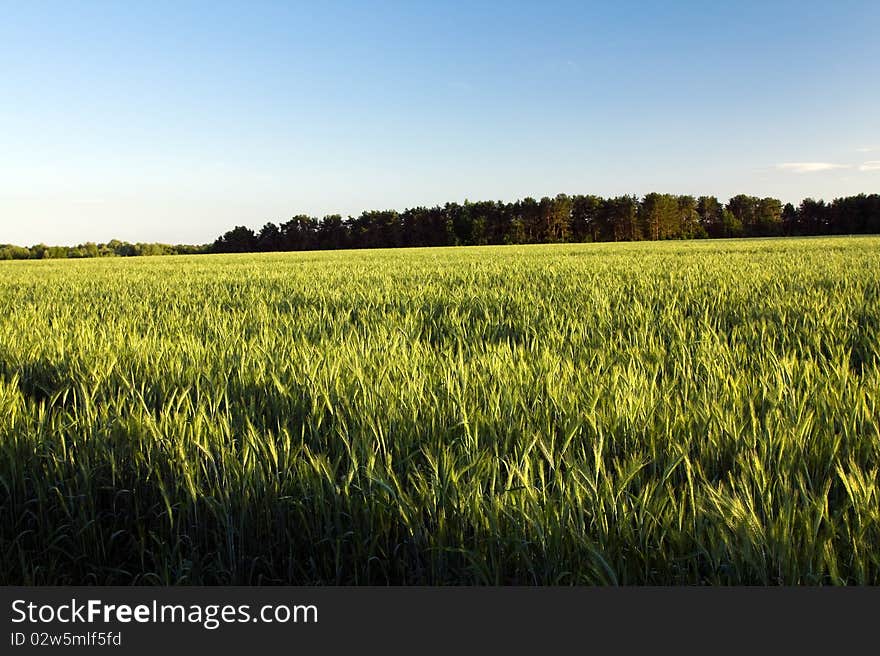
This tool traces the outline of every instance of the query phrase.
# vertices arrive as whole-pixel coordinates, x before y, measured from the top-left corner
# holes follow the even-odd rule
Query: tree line
[[[185,254],[313,250],[328,249],[614,241],[880,233],[880,194],[849,196],[828,202],[807,198],[798,205],[741,194],[722,204],[716,197],[649,193],[641,199],[631,194],[607,198],[591,195],[559,195],[538,200],[529,197],[513,202],[490,201],[447,203],[442,206],[409,208],[401,212],[394,210],[366,210],[356,217],[334,214],[319,218],[301,214],[279,224],[268,222],[258,231],[238,225],[207,245],[171,245],[155,243],[132,243],[116,240],[100,244],[89,242],[72,247],[39,244],[29,247],[0,244],[0,260]]]
[[[640,199],[629,194],[605,199],[594,195],[560,195],[538,199],[527,198],[513,202],[489,201],[449,203],[442,206],[409,208],[401,212],[393,210],[369,211],[344,219],[338,213],[319,218],[299,214],[280,224],[268,222],[258,232],[240,225],[217,238],[209,250],[221,253],[366,248],[650,240],[880,233],[880,194],[839,198],[829,202],[807,198],[797,206],[771,198],[736,195],[723,205],[716,197],[651,193]]]
[[[71,247],[65,246],[49,246],[42,244],[25,247],[6,244],[0,244],[0,260],[23,259],[55,259],[109,257],[122,257],[160,255],[191,254],[210,252],[210,246],[172,245],[157,243],[131,243],[114,239],[106,243],[98,243],[88,242]]]

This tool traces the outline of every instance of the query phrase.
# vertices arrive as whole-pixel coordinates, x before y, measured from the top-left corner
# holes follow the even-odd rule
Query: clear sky
[[[776,196],[786,201],[880,192],[880,1],[714,2],[326,2],[11,2],[0,0],[0,242],[65,244],[111,240],[204,243],[237,224],[258,227],[302,212],[317,215],[478,199],[512,200],[559,193],[644,194],[651,191],[716,195],[723,200],[736,193]]]

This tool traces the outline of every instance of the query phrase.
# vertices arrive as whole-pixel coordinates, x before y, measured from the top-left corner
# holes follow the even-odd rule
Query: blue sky
[[[880,2],[576,2],[494,3],[19,2],[0,2],[0,243],[74,243],[112,239],[201,243],[240,223],[254,227],[304,212],[318,216],[468,199],[511,199],[560,193],[643,194],[653,191],[730,196],[737,193],[774,196],[788,201],[880,191]]]

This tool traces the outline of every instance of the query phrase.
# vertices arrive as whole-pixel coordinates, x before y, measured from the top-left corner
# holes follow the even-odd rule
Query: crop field
[[[350,251],[0,263],[0,584],[879,584],[880,565],[880,237]]]

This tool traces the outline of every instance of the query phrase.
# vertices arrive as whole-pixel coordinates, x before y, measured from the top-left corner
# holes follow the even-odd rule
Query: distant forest
[[[559,195],[538,200],[527,198],[511,203],[490,201],[454,203],[429,208],[417,207],[400,212],[392,210],[363,212],[357,217],[325,216],[322,220],[301,214],[279,225],[269,222],[257,232],[241,225],[219,237],[210,248],[214,252],[237,252],[503,244],[520,244],[709,238],[880,233],[880,194],[839,198],[830,203],[806,199],[797,207],[775,199],[738,195],[723,204],[715,197],[651,193],[642,198],[627,195],[610,198],[588,195]]]
[[[156,243],[131,243],[113,239],[109,242],[97,244],[92,242],[88,242],[71,247],[65,246],[49,246],[42,244],[26,247],[4,244],[0,244],[0,260],[23,259],[69,259],[104,257],[122,257],[158,255],[193,254],[211,252],[211,246],[171,245]]]
[[[281,224],[267,223],[258,231],[239,225],[216,239],[212,244],[197,246],[130,243],[114,240],[105,244],[86,243],[73,247],[51,247],[40,244],[29,248],[0,244],[0,259],[20,259],[315,250],[367,248],[651,240],[880,233],[880,194],[845,197],[831,201],[804,199],[798,206],[775,199],[736,195],[723,205],[716,197],[651,193],[641,198],[628,195],[607,198],[591,195],[560,195],[539,199],[527,198],[511,203],[488,201],[453,203],[428,208],[420,207],[403,210],[364,211],[357,217],[298,215]]]

